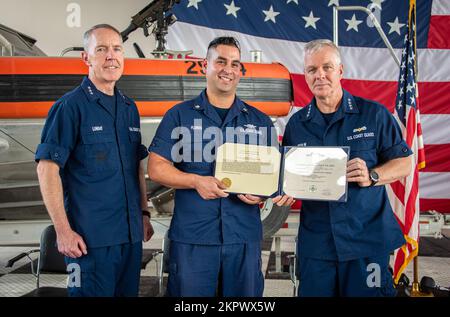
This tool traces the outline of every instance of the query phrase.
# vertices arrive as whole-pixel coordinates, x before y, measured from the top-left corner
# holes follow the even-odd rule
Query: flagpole
[[[413,280],[412,284],[411,297],[421,297],[422,295],[420,289],[418,279],[419,281],[418,272],[418,254],[413,260]]]
[[[412,287],[410,295],[412,297],[433,297],[433,293],[425,293],[420,290],[419,277],[419,253],[413,258],[413,278]],[[412,23],[416,28],[416,0],[410,0],[410,6],[409,15],[408,19],[410,24],[409,26],[411,29]],[[418,86],[418,60],[417,55],[414,61],[414,70],[416,90],[415,91],[417,99],[419,91]],[[414,29],[413,35],[415,40],[414,41],[414,53],[418,54],[417,53],[416,29]],[[411,18],[412,10],[414,10],[414,24]]]
[[[434,297],[433,293],[429,293],[423,292],[420,290],[420,286],[418,280],[418,254],[415,258],[414,256],[413,262],[414,280],[412,284],[412,288],[411,290],[410,297]]]

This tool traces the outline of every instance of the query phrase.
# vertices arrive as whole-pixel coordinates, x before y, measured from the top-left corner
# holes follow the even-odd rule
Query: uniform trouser
[[[264,279],[261,270],[261,246],[259,242],[253,243],[221,245],[198,245],[181,243],[172,241],[170,246],[169,265],[169,274],[167,290],[167,296],[177,297],[186,296],[202,296],[211,297],[215,296],[238,297],[259,297],[263,295]]]
[[[396,292],[394,288],[392,276],[389,270],[389,254],[385,254],[381,256],[376,256],[347,261],[331,261],[308,258],[300,258],[298,263],[299,267],[299,283],[298,296],[303,297],[334,297],[338,296],[355,297],[370,297],[395,296]]]
[[[69,296],[78,297],[90,297],[97,296],[108,297],[119,296],[134,297],[138,296],[142,253],[142,242],[131,244],[129,243],[105,247],[95,248],[88,248],[88,254],[76,259],[66,257],[66,263],[75,263],[79,265],[80,271],[80,279],[76,280],[77,276],[73,276],[78,270],[72,270],[73,273],[69,274],[69,285],[68,290]]]

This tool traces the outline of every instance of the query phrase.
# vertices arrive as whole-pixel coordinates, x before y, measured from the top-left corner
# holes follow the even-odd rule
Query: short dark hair
[[[83,46],[85,51],[87,51],[90,38],[93,32],[94,31],[98,29],[108,29],[113,31],[118,34],[121,40],[122,40],[122,37],[120,32],[114,27],[108,24],[97,24],[86,31],[83,36]]]
[[[210,42],[208,46],[206,58],[208,59],[210,55],[210,50],[215,48],[220,45],[234,46],[235,47],[239,50],[239,54],[241,54],[241,51],[239,42],[236,38],[228,36],[223,36],[221,37],[217,37]]]

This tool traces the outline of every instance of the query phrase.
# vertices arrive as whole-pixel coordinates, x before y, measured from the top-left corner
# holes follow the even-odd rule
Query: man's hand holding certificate
[[[346,179],[346,168],[348,157],[348,147],[284,147],[281,154],[277,147],[272,147],[243,144],[225,143],[217,149],[215,177],[227,187],[225,191],[233,193],[243,193],[261,196],[269,196],[285,194],[294,198],[312,200],[346,201],[347,184]]]

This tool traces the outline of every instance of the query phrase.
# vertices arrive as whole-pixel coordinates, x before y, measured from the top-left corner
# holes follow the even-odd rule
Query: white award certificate
[[[337,201],[346,201],[347,188],[346,173],[349,147],[284,147],[283,175],[283,180],[282,189],[284,193],[298,199],[316,200]]]

